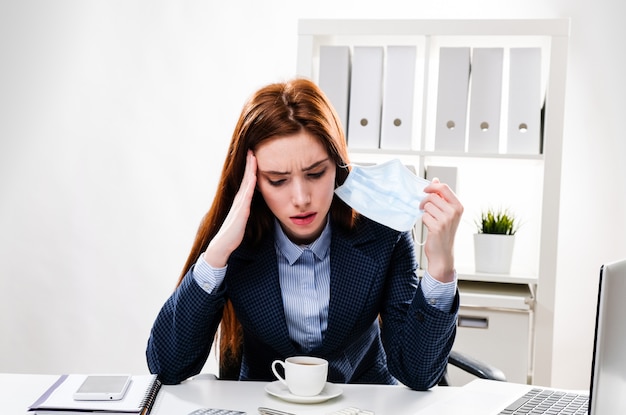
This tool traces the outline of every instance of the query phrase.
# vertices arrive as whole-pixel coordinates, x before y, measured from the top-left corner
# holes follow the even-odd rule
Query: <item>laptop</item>
[[[458,393],[421,411],[419,415],[448,415],[453,414],[476,415],[491,415],[524,413],[541,414],[558,414],[562,412],[548,412],[551,403],[546,403],[530,412],[529,407],[547,395],[552,395],[551,400],[562,399],[570,402],[566,405],[579,408],[563,413],[572,414],[609,415],[626,413],[626,259],[605,264],[600,268],[599,288],[597,304],[591,379],[589,393],[582,393],[515,383],[477,379],[460,388]]]

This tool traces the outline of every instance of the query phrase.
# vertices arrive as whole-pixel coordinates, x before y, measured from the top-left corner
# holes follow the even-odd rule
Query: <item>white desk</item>
[[[200,375],[179,385],[163,386],[150,415],[185,415],[200,407],[213,407],[246,411],[250,415],[256,415],[258,406],[263,406],[293,413],[297,415],[322,415],[351,406],[374,411],[378,415],[392,415],[415,414],[420,410],[440,400],[452,396],[457,388],[449,387],[436,387],[426,392],[417,392],[401,386],[365,385],[340,385],[343,389],[343,395],[326,402],[317,404],[297,404],[285,402],[266,393],[264,389],[267,383],[261,382],[218,381],[211,375]],[[0,413],[5,414],[27,414],[27,409],[59,376],[52,375],[0,374]]]

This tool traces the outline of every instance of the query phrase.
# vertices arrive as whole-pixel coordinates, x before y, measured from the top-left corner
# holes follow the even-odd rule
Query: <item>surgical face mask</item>
[[[420,203],[426,195],[422,190],[431,182],[417,176],[407,168],[396,158],[387,162],[372,166],[363,166],[353,165],[351,171],[343,184],[335,190],[335,194],[356,211],[365,216],[377,222],[399,231],[410,231],[423,213],[419,208]]]

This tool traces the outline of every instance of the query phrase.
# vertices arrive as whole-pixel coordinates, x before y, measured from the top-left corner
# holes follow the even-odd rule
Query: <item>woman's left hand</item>
[[[453,191],[445,184],[435,178],[424,190],[427,195],[421,202],[420,207],[424,212],[422,220],[428,231],[424,248],[428,263],[428,273],[434,278],[444,283],[453,281],[455,273],[454,262],[454,239],[464,208]]]

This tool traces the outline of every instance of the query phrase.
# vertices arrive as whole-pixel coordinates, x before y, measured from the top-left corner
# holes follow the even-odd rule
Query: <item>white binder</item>
[[[341,46],[321,45],[320,50],[318,85],[327,96],[335,109],[338,115],[345,133],[347,133],[348,121],[348,103],[350,83],[350,50],[349,46]]]
[[[542,105],[541,90],[541,48],[510,48],[510,72],[509,99],[507,152],[521,154],[539,154],[541,150],[541,109]]]
[[[435,135],[435,150],[444,151],[465,151],[466,122],[470,67],[470,47],[441,47],[439,61],[437,109]]]
[[[471,72],[471,84],[468,132],[468,152],[499,153],[500,126],[502,97],[503,48],[475,48],[472,55]]]
[[[387,46],[387,52],[384,79],[382,114],[381,123],[381,142],[380,147],[384,149],[411,149],[412,136],[415,75],[417,46]]]
[[[353,52],[348,123],[348,146],[352,148],[365,149],[379,148],[382,96],[383,57],[384,53],[383,47],[373,46],[355,46]]]

